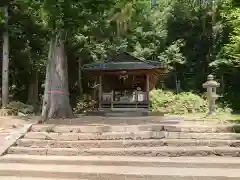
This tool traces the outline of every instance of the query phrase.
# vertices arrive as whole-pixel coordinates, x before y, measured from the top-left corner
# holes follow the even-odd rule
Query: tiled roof
[[[118,53],[118,54],[107,59],[105,62],[101,63],[85,64],[83,67],[84,70],[118,70],[125,69],[123,70],[142,69],[149,69],[162,68],[166,68],[162,63],[155,61],[143,61],[133,56],[128,53],[124,52],[120,53]]]

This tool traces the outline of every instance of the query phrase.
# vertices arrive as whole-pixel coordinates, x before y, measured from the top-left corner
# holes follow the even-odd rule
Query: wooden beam
[[[114,98],[114,90],[112,90],[111,93],[111,110],[113,110],[114,106],[113,108]]]
[[[146,90],[147,96],[148,108],[149,110],[149,103],[150,105],[149,96],[149,74],[146,74]]]
[[[93,73],[97,75],[98,74],[121,74],[122,71],[126,71],[129,74],[137,74],[135,75],[140,74],[153,73],[157,75],[160,75],[166,72],[165,71],[164,69],[128,69],[124,70],[126,69],[109,70],[99,70],[95,69],[97,70],[86,70],[84,71],[88,74],[91,74],[92,76]]]

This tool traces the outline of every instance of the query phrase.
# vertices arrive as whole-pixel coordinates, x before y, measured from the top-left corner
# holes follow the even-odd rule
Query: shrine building
[[[85,64],[83,68],[84,73],[89,77],[97,79],[97,95],[96,99],[98,106],[98,110],[126,111],[143,110],[149,110],[150,106],[149,96],[149,92],[154,89],[159,79],[163,78],[163,75],[166,71],[166,67],[162,63],[155,61],[145,60],[141,60],[125,52],[121,52],[109,58],[103,63]]]

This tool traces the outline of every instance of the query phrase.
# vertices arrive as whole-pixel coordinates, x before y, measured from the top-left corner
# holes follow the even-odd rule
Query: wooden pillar
[[[99,99],[99,110],[101,110],[102,106],[102,75],[100,75],[99,78],[99,95],[98,93]]]
[[[149,98],[149,83],[150,85],[149,80],[149,74],[146,74],[146,91],[148,106],[148,110],[149,108],[150,103]]]
[[[138,90],[135,90],[135,97],[136,109],[138,108]]]
[[[113,110],[114,106],[113,107],[114,103],[114,90],[112,90],[111,93],[111,110]]]

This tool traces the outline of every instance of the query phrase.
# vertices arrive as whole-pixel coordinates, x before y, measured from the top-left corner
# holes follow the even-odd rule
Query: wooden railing
[[[141,109],[147,109],[149,106],[149,101],[147,100],[147,96],[148,97],[146,92],[143,92],[135,91],[135,96],[134,98],[134,94],[132,98],[116,101],[114,101],[114,93],[113,91],[109,93],[103,93],[102,97],[101,106],[102,108],[113,109],[118,108]],[[139,94],[142,94],[143,97],[139,98]]]

